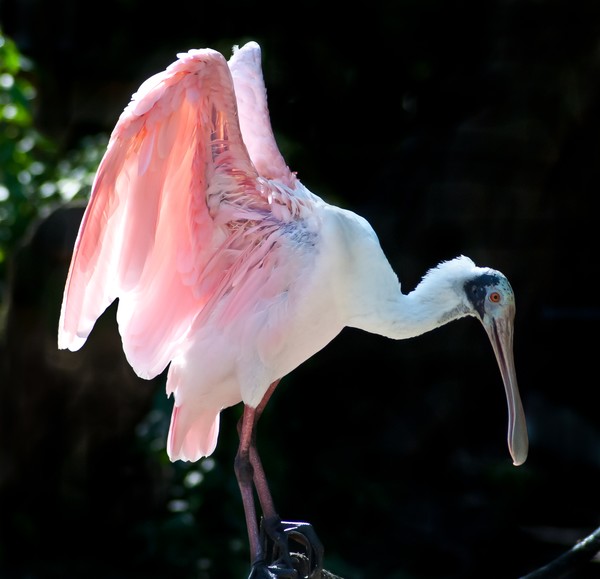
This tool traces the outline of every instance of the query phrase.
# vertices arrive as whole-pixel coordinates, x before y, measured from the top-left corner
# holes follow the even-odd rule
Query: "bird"
[[[444,261],[428,270],[413,290],[405,294],[371,224],[356,212],[331,204],[311,192],[288,166],[279,149],[271,126],[260,44],[254,41],[233,48],[229,59],[212,48],[190,49],[162,71],[144,81],[119,116],[94,179],[90,196],[77,236],[65,285],[58,330],[59,349],[80,350],[105,308],[118,299],[117,320],[125,357],[139,377],[150,380],[168,368],[165,392],[174,399],[166,447],[170,460],[196,461],[216,450],[222,409],[243,404],[238,426],[239,444],[234,463],[247,525],[252,578],[295,575],[287,541],[295,536],[317,552],[315,569],[321,569],[322,546],[309,524],[282,523],[275,506],[256,443],[256,426],[279,381],[324,347],[348,326],[397,340],[410,339],[465,316],[480,320],[494,349],[505,389],[508,411],[508,448],[515,466],[525,462],[528,451],[527,425],[517,383],[513,352],[515,296],[507,277],[495,269],[478,266],[464,254]],[[270,559],[266,553],[262,523],[279,556]],[[262,513],[260,518],[254,499],[255,490]]]

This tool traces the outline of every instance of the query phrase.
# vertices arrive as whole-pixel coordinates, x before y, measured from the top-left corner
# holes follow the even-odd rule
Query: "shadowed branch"
[[[589,564],[596,554],[600,553],[600,526],[595,531],[572,547],[572,548],[545,566],[522,577],[519,579],[559,579],[567,576]]]

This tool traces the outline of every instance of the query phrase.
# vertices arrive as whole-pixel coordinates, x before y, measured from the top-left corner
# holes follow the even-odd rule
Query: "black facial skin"
[[[500,278],[497,274],[483,274],[474,279],[467,281],[464,285],[465,292],[469,300],[481,318],[484,318],[485,308],[485,300],[487,293],[487,288],[497,285],[500,281]]]

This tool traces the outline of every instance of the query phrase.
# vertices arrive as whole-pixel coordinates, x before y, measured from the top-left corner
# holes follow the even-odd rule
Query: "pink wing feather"
[[[112,134],[107,151],[99,167],[77,240],[65,290],[59,328],[59,347],[77,350],[83,345],[99,316],[115,299],[119,298],[118,320],[125,353],[136,374],[146,378],[154,377],[165,368],[197,315],[210,299],[221,280],[218,275],[211,276],[210,262],[226,235],[220,228],[241,211],[269,211],[267,195],[257,184],[258,174],[251,161],[241,135],[237,117],[237,106],[229,67],[222,55],[207,48],[178,55],[179,59],[165,70],[144,82],[121,116]],[[261,77],[247,75],[261,65],[246,66],[246,50],[237,52],[236,82],[244,94],[265,91]],[[252,134],[253,153],[257,154],[258,140],[268,138],[264,129]],[[282,158],[276,161],[276,175],[285,174]],[[244,115],[250,114],[254,105],[244,104]],[[249,53],[256,54],[256,48],[250,47]],[[268,155],[276,157],[271,146]],[[260,160],[264,169],[269,162]]]
[[[267,94],[262,71],[260,46],[255,42],[250,42],[240,49],[235,50],[229,62],[236,93],[241,131],[246,146],[253,163],[261,176],[279,181],[288,187],[293,188],[295,184],[295,177],[288,168],[279,150],[272,131],[267,103]]]

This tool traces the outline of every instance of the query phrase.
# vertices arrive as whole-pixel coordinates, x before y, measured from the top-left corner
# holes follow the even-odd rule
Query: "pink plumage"
[[[218,440],[220,410],[244,402],[244,411],[239,425],[240,441],[235,467],[246,515],[253,566],[257,571],[266,564],[252,492],[257,492],[270,540],[284,550],[279,522],[256,447],[255,426],[280,379],[325,346],[347,325],[396,339],[412,338],[463,316],[477,316],[488,333],[504,380],[509,414],[508,445],[515,464],[521,464],[527,456],[528,442],[524,415],[517,387],[512,350],[514,295],[507,279],[499,271],[478,267],[463,255],[434,267],[411,293],[404,294],[369,222],[355,213],[329,204],[307,190],[281,157],[271,127],[258,45],[252,41],[234,52],[229,61],[213,50],[190,50],[164,71],[145,81],[120,116],[98,170],[76,242],[64,294],[58,337],[59,347],[77,350],[84,344],[100,314],[118,297],[117,319],[126,357],[139,377],[153,378],[169,366],[166,389],[175,400],[166,449],[171,459],[196,460],[213,452]],[[283,564],[294,565],[288,555]]]
[[[254,311],[284,293],[295,271],[293,263],[282,276],[277,271],[282,224],[300,216],[304,199],[312,197],[288,169],[276,145],[270,125],[258,45],[253,42],[236,51],[228,64],[221,54],[210,49],[188,51],[165,70],[144,82],[120,117],[94,181],[91,198],[82,223],[66,285],[59,329],[59,347],[75,350],[83,345],[95,322],[109,304],[119,297],[118,322],[126,357],[138,375],[149,379],[162,372],[171,361],[176,360],[168,376],[167,393],[175,393],[176,406],[167,449],[171,458],[194,460],[211,453],[217,441],[219,410],[242,400],[239,386],[234,385],[230,376],[211,377],[218,382],[196,387],[181,379],[182,358],[205,326],[233,326],[242,315],[262,320]],[[185,388],[198,390],[202,405],[186,400]],[[224,346],[225,351],[235,348],[235,340]],[[246,132],[243,141],[237,114]],[[216,356],[225,363],[226,353]]]

